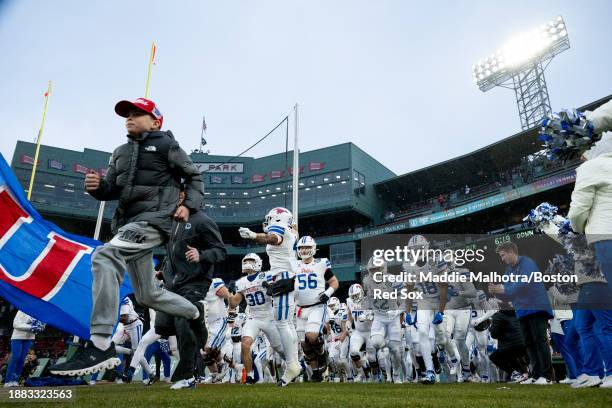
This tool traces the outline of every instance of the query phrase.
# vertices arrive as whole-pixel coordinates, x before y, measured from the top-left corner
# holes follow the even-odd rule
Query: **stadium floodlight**
[[[544,75],[544,71],[554,56],[570,48],[570,44],[566,26],[562,17],[558,16],[536,29],[521,33],[512,38],[501,48],[489,56],[478,61],[473,67],[473,73],[474,81],[481,91],[485,92],[497,86],[514,90],[518,107],[522,129],[527,129],[540,124],[540,120],[551,112],[550,101]]]

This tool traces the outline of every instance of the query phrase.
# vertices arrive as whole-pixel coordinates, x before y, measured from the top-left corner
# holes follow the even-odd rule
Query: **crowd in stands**
[[[410,217],[441,211],[461,205],[474,200],[487,197],[497,193],[504,187],[516,188],[531,183],[536,180],[550,175],[564,169],[574,168],[580,162],[576,160],[565,163],[557,161],[550,161],[542,156],[531,156],[523,158],[520,165],[504,171],[499,171],[497,178],[493,181],[478,185],[472,186],[466,184],[450,192],[446,192],[418,201],[413,201],[406,205],[400,207],[396,205],[390,206],[382,216],[383,223],[389,223],[406,219]]]

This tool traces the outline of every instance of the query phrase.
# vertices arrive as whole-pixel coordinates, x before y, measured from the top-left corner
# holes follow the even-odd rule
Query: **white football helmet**
[[[250,274],[260,272],[262,268],[262,260],[257,254],[253,253],[247,253],[242,260],[242,274]]]
[[[385,275],[387,272],[387,263],[382,259],[378,260],[376,265],[375,263],[373,255],[369,260],[367,266],[367,271],[369,274],[373,274],[373,273],[382,271]]]
[[[331,297],[328,301],[328,306],[334,313],[338,311],[340,307],[340,302],[338,298],[336,297]]]
[[[292,213],[288,209],[281,207],[276,207],[269,211],[265,218],[263,225],[263,229],[266,233],[268,227],[274,225],[279,225],[287,228],[291,228],[293,224],[293,220]]]
[[[315,254],[317,249],[316,242],[311,236],[302,236],[297,243],[297,247],[298,255],[300,259],[308,259],[313,258]]]
[[[414,235],[409,239],[407,247],[408,247],[408,250],[413,250],[415,251],[420,249],[426,251],[429,249],[429,243],[427,239],[423,236],[421,235]]]
[[[360,303],[364,297],[364,293],[363,289],[361,285],[357,283],[355,283],[349,287],[348,294],[349,298],[353,300],[352,301],[356,303]]]

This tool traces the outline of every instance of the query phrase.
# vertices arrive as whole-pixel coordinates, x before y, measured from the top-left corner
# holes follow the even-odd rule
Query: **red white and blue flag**
[[[94,250],[102,242],[65,232],[53,224],[44,220],[36,211],[27,199],[23,190],[4,158],[0,154],[0,296],[27,314],[63,331],[86,339],[90,337],[89,324],[92,307],[92,287],[91,256]],[[120,299],[133,292],[127,276],[120,289]]]

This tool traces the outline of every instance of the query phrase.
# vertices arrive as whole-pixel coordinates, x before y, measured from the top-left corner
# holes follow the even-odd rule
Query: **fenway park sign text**
[[[244,163],[193,163],[201,172],[206,173],[244,173]]]

